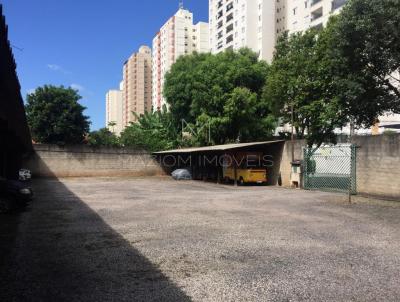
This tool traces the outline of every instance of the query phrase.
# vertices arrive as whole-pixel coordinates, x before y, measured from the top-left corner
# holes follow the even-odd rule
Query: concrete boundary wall
[[[23,162],[23,167],[31,170],[34,176],[41,177],[120,176],[142,176],[165,175],[165,173],[155,158],[148,152],[141,150],[126,148],[94,148],[86,146],[73,146],[63,147],[52,145],[34,145],[35,152]],[[357,192],[361,195],[372,196],[389,199],[400,200],[400,135],[381,135],[379,136],[355,136],[351,140],[357,147],[357,162],[356,166],[357,186]],[[287,141],[283,149],[280,167],[282,185],[288,187],[290,183],[291,142]],[[303,160],[303,149],[306,144],[302,139],[294,143],[295,159]]]
[[[377,136],[363,136],[355,137],[351,140],[357,147],[357,161],[356,165],[357,191],[362,195],[382,197],[388,199],[392,199],[400,201],[400,135],[381,135]]]
[[[400,134],[394,134],[392,135],[366,136],[355,136],[351,138],[351,142],[357,146],[356,168],[357,188],[357,192],[361,195],[377,197],[387,199],[400,200]],[[292,145],[290,141],[287,141],[283,151],[280,172],[281,170],[282,185],[287,187],[290,186],[291,153]],[[294,143],[295,159],[303,160],[303,149],[306,145],[306,141],[299,140]]]
[[[162,175],[163,171],[155,159],[146,151],[128,148],[109,148],[103,147],[97,148],[86,146],[68,146],[64,147],[55,145],[34,145],[34,153],[24,161],[23,167],[31,170],[33,175],[37,177],[79,177],[112,176],[143,176]]]

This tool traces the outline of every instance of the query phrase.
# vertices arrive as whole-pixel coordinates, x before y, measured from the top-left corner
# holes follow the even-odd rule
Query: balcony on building
[[[333,0],[332,3],[332,12],[340,8],[345,5],[348,1],[349,0]]]
[[[230,24],[226,29],[226,33],[228,33],[232,31],[233,31],[234,27],[233,24]]]
[[[226,23],[231,22],[229,21],[233,20],[234,16],[233,17],[233,13],[232,13],[228,15],[226,19]]]
[[[321,7],[317,9],[311,13],[311,22],[315,21],[316,20],[317,20],[323,16],[323,7]]]
[[[317,4],[322,2],[322,0],[311,0],[311,6],[313,6]]]
[[[233,34],[232,34],[226,38],[226,44],[231,43],[233,40]]]
[[[231,2],[231,3],[227,5],[226,10],[226,12],[228,12],[233,9],[234,5],[233,7],[233,2]]]
[[[217,29],[220,29],[223,25],[223,20],[222,20],[220,21],[219,21],[217,25]]]
[[[218,1],[217,7],[218,9],[222,7],[223,5],[223,0],[219,0],[221,1]]]
[[[222,10],[220,11],[219,11],[217,15],[217,19],[220,19],[223,15],[223,10]]]

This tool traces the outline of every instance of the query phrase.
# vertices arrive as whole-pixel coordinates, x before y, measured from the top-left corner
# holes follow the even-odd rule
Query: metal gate
[[[356,177],[356,149],[355,145],[345,144],[340,145],[330,146],[323,146],[315,150],[315,149],[304,148],[304,188],[310,190],[318,190],[342,192],[349,192],[352,194],[357,194]]]

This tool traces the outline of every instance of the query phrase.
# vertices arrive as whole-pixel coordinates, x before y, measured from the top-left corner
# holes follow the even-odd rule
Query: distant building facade
[[[120,90],[109,90],[106,95],[106,127],[112,132],[118,135],[121,133],[124,127],[123,122],[123,92],[120,86]]]
[[[231,49],[236,50],[244,47],[248,47],[257,53],[260,58],[271,62],[273,55],[276,37],[276,0],[233,0],[229,1],[223,0],[209,0],[209,16],[210,38],[210,51],[213,53],[218,53],[227,49]]]
[[[186,9],[180,8],[175,15],[170,18],[161,28],[153,40],[152,50],[153,52],[152,77],[152,100],[153,110],[159,110],[165,103],[163,96],[163,88],[165,75],[176,61],[179,56],[196,52],[209,52],[209,31],[208,24],[203,22],[193,24],[193,14]]]
[[[123,70],[123,82],[122,93],[123,101],[122,124],[124,128],[132,122],[138,121],[133,112],[140,116],[146,112],[150,112],[152,108],[151,98],[152,86],[152,60],[151,49],[147,46],[141,46],[138,52],[131,55],[131,57],[124,63]]]
[[[278,35],[286,31],[293,33],[306,30],[310,28],[320,28],[326,25],[330,17],[338,13],[349,0],[279,0],[276,9],[277,14],[276,18],[277,26],[276,31]]]
[[[243,47],[248,47],[258,54],[260,59],[271,62],[275,48],[276,41],[280,34],[286,31],[293,33],[306,30],[312,27],[321,27],[325,25],[332,14],[338,13],[343,6],[348,0],[209,0],[209,7],[210,49],[211,53],[218,53],[227,49],[237,50]]]

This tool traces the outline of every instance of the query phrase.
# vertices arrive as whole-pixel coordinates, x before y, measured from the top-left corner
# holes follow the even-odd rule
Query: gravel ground
[[[290,190],[272,187],[236,187],[197,182],[176,182],[166,178],[120,179],[90,178],[84,179],[44,180],[33,183],[37,200],[17,219],[0,216],[1,256],[0,269],[0,301],[400,301],[400,203],[357,199],[357,203],[348,205],[344,196],[327,193]],[[18,227],[10,227],[14,222]]]

